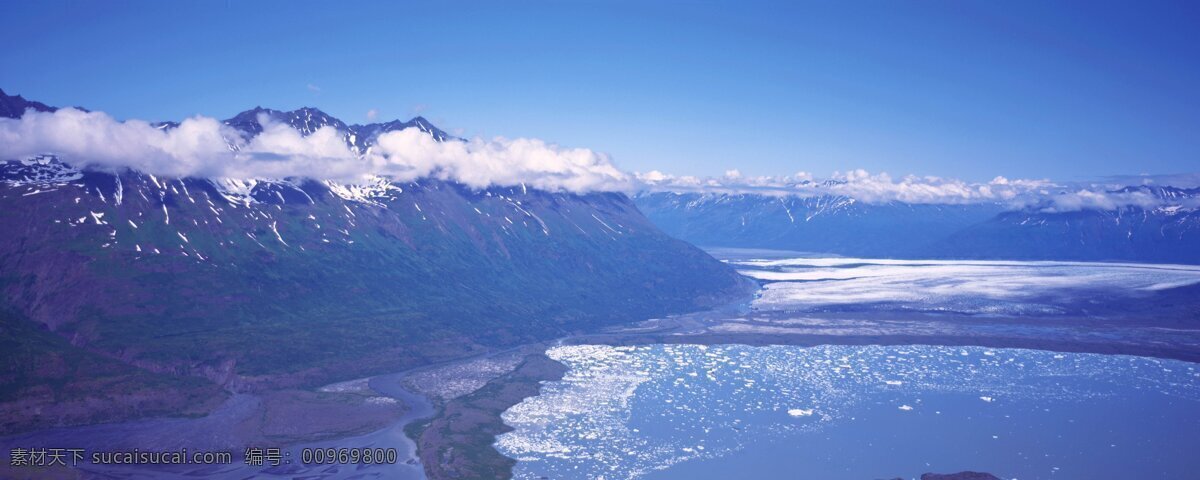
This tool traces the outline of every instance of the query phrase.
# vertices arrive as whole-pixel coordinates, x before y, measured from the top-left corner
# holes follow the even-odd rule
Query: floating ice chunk
[[[994,401],[994,398],[990,396],[980,396],[979,399],[985,402],[989,402],[989,403]]]
[[[814,409],[789,409],[787,412],[789,416],[796,417],[801,417],[810,416],[814,413]]]
[[[909,411],[913,410],[913,407],[906,404],[898,407],[899,410],[905,411]]]

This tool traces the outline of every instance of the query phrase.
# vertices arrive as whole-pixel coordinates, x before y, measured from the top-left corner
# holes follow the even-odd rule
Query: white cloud
[[[439,142],[415,128],[385,133],[380,136],[368,159],[376,163],[373,171],[403,179],[431,177],[459,182],[473,187],[484,187],[490,185],[512,185],[523,183],[531,187],[551,191],[562,190],[578,192],[627,190],[631,185],[629,176],[614,166],[606,155],[582,148],[565,148],[536,139],[512,139],[496,138],[492,140],[474,139],[463,142]]]
[[[366,117],[368,121],[374,121],[378,118],[378,113],[377,109],[369,109],[366,113]]]
[[[232,156],[225,139],[236,133],[212,118],[196,117],[186,119],[175,129],[164,131],[138,120],[119,122],[100,112],[85,112],[69,108],[50,113],[29,111],[20,119],[0,119],[0,158],[11,159],[43,154],[57,154],[80,166],[91,165],[109,167],[126,166],[166,175],[196,174],[205,175],[217,172],[215,166],[227,161]]]
[[[306,177],[350,182],[361,181],[375,175],[387,175],[403,181],[429,177],[458,182],[477,188],[522,184],[545,190],[577,192],[628,190],[631,177],[616,168],[606,155],[583,148],[565,148],[535,139],[501,139],[438,142],[416,129],[384,133],[366,155],[355,155],[344,141],[342,133],[325,126],[305,137],[291,127],[260,117],[264,132],[250,139],[213,118],[195,117],[184,120],[176,129],[160,129],[139,120],[119,122],[101,112],[85,112],[69,108],[50,113],[28,111],[21,119],[0,119],[0,158],[13,159],[51,153],[78,167],[118,168],[127,167],[149,173],[171,176],[246,178]]]
[[[1054,213],[1073,212],[1085,210],[1114,210],[1127,207],[1136,207],[1146,209],[1151,209],[1168,204],[1164,200],[1144,191],[1132,191],[1126,192],[1082,189],[1075,191],[1070,191],[1052,195],[1040,200],[1037,205],[1029,205],[1045,213]]]
[[[674,177],[657,170],[653,170],[645,173],[637,173],[636,178],[640,181],[650,184],[656,184],[668,181],[674,178]]]

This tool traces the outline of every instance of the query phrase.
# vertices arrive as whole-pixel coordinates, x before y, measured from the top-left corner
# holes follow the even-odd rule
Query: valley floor
[[[553,345],[730,344],[761,345],[947,345],[1132,355],[1200,362],[1200,286],[1194,283],[1143,291],[1134,296],[1106,295],[1102,289],[1075,289],[1070,296],[1043,292],[1030,298],[1056,309],[994,314],[937,307],[924,309],[888,304],[800,304],[781,309],[762,300],[767,288],[720,309],[643,321],[634,325],[562,338]],[[318,392],[281,392],[259,398],[230,400],[224,408],[248,408],[234,424],[246,427],[246,418],[258,418],[241,442],[296,445],[354,446],[395,443],[411,445],[390,473],[409,478],[489,478],[510,476],[515,461],[498,453],[493,446],[496,436],[510,430],[500,417],[508,409],[538,392],[542,382],[561,379],[565,368],[542,354],[551,344],[535,344],[479,355],[390,375],[330,385]],[[175,435],[175,440],[203,438],[180,433],[181,424],[191,428],[223,417],[216,415],[196,420],[168,419],[131,437],[123,427],[103,433],[110,426],[90,427],[0,439],[5,450],[37,443],[61,443],[67,439],[92,438],[92,448],[120,434],[126,447],[161,448],[161,440]],[[312,474],[319,478],[340,478],[372,472],[383,473],[380,467],[316,470],[297,467],[273,473]],[[792,274],[818,272],[835,276],[845,273],[808,267],[797,269],[759,269]],[[240,468],[221,472],[232,479],[248,471]],[[222,427],[205,429],[210,439],[221,437]],[[197,472],[176,471],[182,477]]]

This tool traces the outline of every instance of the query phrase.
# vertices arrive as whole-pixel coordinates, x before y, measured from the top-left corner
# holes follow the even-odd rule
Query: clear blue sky
[[[367,110],[376,109],[381,118],[407,118],[419,113],[460,135],[525,136],[608,152],[623,169],[714,176],[734,167],[746,174],[828,173],[851,168],[985,180],[997,175],[1068,180],[1115,174],[1194,172],[1200,170],[1200,2],[1005,1],[735,2],[419,2],[392,4],[215,1],[113,2],[4,0],[0,88],[54,105],[81,105],[125,118],[161,120],[201,114],[223,118],[256,105],[285,109],[314,105],[351,123],[367,121]]]

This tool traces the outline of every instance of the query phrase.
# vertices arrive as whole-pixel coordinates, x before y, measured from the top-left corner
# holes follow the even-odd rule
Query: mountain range
[[[625,194],[549,192],[518,185],[477,189],[434,178],[395,183],[383,177],[356,185],[307,178],[263,179],[166,178],[130,169],[79,169],[52,155],[5,160],[0,168],[0,329],[0,408],[4,431],[205,409],[220,393],[316,385],[604,326],[715,305],[747,291],[748,283],[727,266],[689,244],[669,236],[644,217]],[[350,147],[366,150],[382,132],[414,127],[440,141],[459,141],[422,118],[352,126],[311,107],[286,112],[255,107],[224,122],[252,137],[262,130],[263,115],[308,134],[323,126],[335,127]],[[27,109],[52,112],[53,107],[0,93],[0,115],[16,119]]]
[[[1142,185],[1113,189],[1110,194],[1140,193],[1142,197],[1156,199],[1153,206],[1124,205],[1109,209],[1087,208],[1065,211],[1037,203],[1016,207],[998,202],[943,204],[893,202],[865,202],[849,196],[830,195],[800,196],[756,193],[715,193],[647,191],[633,197],[640,210],[667,233],[705,247],[760,248],[878,258],[1133,261],[1200,264],[1200,189]]]

